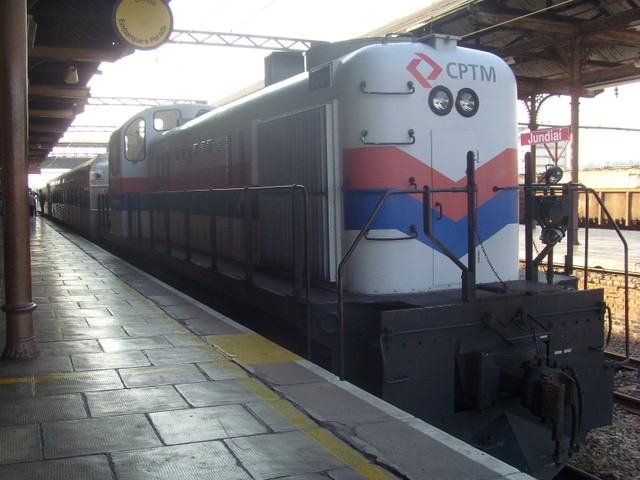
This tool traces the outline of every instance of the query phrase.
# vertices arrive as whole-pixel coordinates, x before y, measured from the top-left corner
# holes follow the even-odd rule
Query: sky
[[[353,38],[428,6],[434,0],[325,0],[321,3],[292,0],[171,0],[170,7],[173,13],[175,29],[209,31],[333,41]],[[166,44],[152,51],[139,51],[114,63],[103,63],[100,69],[102,73],[93,77],[89,83],[92,97],[130,97],[196,99],[213,103],[261,80],[264,75],[264,58],[270,51],[257,49]],[[633,108],[640,105],[640,83],[609,88],[593,99],[581,99],[581,125],[585,126],[640,130],[640,117]],[[635,147],[640,137],[640,131],[581,129],[580,144],[580,162],[582,166],[640,163]],[[73,125],[119,125],[143,107],[112,107],[87,105]],[[545,101],[538,120],[541,125],[568,125],[570,120],[570,105],[568,97],[555,97]],[[68,132],[62,140],[71,142],[106,140],[108,133],[100,135]],[[529,121],[523,104],[519,108],[518,121],[525,124]]]

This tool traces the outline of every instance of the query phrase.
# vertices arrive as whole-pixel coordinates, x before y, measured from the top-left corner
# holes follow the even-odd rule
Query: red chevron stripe
[[[415,177],[418,188],[427,185],[437,188],[445,188],[462,187],[466,185],[466,177],[455,180],[451,179],[421,162],[414,157],[395,147],[370,147],[362,148],[345,149],[343,153],[343,170],[346,183],[350,189],[410,189],[409,177]],[[498,193],[493,191],[493,186],[513,186],[517,184],[517,149],[506,149],[497,156],[481,165],[476,171],[476,183],[478,187],[478,202],[480,206]],[[466,215],[466,200],[462,194],[438,194],[437,200],[445,206],[443,213],[453,220],[458,220]]]

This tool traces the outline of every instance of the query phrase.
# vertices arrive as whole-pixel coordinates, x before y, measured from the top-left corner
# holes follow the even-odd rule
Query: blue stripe
[[[147,193],[126,194],[119,197],[110,195],[110,210],[115,211],[126,211],[130,209],[137,211],[137,205],[139,201],[141,211],[148,211],[153,201],[153,210],[158,211],[164,211],[166,201],[169,212],[174,213],[183,213],[185,209],[185,201],[189,201],[189,212],[194,215],[209,215],[211,211],[211,194],[207,191],[199,191],[195,192],[187,192],[186,198],[184,192],[170,193],[165,197],[165,193],[157,193],[153,194]],[[243,191],[233,191],[222,194],[217,194],[218,198],[216,202],[217,215],[233,218],[245,219]],[[258,195],[252,195],[253,206],[252,216],[255,221],[258,217]]]
[[[418,240],[434,249],[433,244],[423,232],[423,214],[422,201],[408,195],[394,195],[389,198],[378,214],[372,225],[371,230],[380,229],[394,229],[410,235],[410,225],[415,225],[418,230]],[[478,208],[478,231],[482,241],[486,241],[506,226],[518,222],[518,193],[514,190],[506,190],[499,193]],[[459,259],[467,253],[467,216],[455,221],[446,216],[446,205],[442,219],[438,219],[439,212],[432,208],[432,221],[434,235]],[[360,230],[366,221],[384,192],[380,190],[361,190],[344,192],[345,206],[345,230]],[[477,237],[474,242],[479,245]],[[464,194],[460,194],[463,200]]]

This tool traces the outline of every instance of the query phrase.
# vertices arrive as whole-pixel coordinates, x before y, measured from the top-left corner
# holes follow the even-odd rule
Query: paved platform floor
[[[39,217],[31,220],[33,297],[39,308],[34,312],[36,339],[42,355],[30,360],[0,360],[0,479],[114,479],[295,479],[299,480],[404,479],[522,479],[531,478],[357,389],[200,304],[162,284],[92,244]],[[5,320],[3,312],[0,327],[0,346],[5,346]]]

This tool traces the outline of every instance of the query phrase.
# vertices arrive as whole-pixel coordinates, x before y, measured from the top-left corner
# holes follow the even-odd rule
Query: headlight
[[[431,109],[436,115],[443,116],[447,114],[451,111],[453,102],[453,97],[449,89],[445,87],[441,86],[435,86],[431,91],[429,95],[429,105]]]
[[[456,103],[455,103],[458,113],[465,117],[470,117],[476,114],[478,110],[479,106],[479,100],[476,92],[471,89],[465,88],[459,91],[456,98]]]
[[[563,172],[561,168],[557,166],[551,165],[547,165],[544,176],[545,182],[548,185],[555,185],[559,183],[563,176]]]

